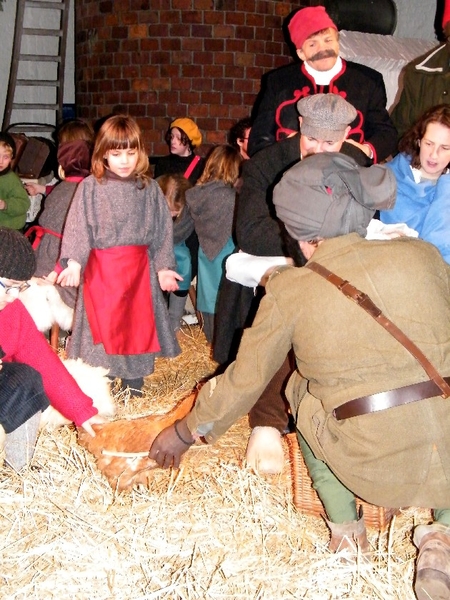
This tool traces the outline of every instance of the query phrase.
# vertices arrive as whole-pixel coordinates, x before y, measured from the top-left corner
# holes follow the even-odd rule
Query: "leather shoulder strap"
[[[351,285],[348,281],[343,279],[316,262],[311,262],[304,266],[319,274],[336,287],[347,297],[360,306],[382,326],[410,352],[442,392],[442,396],[446,398],[450,396],[450,386],[443,378],[432,364],[412,340],[408,337],[391,321],[384,315],[380,309],[376,306],[368,295]]]

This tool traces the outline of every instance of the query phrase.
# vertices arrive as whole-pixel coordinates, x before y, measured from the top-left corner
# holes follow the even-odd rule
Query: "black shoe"
[[[143,393],[142,389],[144,384],[144,377],[133,379],[126,379],[122,378],[122,382],[121,389],[126,391],[126,388],[129,388],[132,396],[138,397],[142,397]]]

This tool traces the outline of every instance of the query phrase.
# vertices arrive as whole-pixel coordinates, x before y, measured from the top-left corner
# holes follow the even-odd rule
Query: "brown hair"
[[[398,148],[400,152],[403,152],[411,156],[411,166],[415,168],[420,168],[420,142],[425,135],[427,127],[431,123],[439,123],[450,129],[450,105],[441,104],[430,108],[424,112],[420,118],[416,122],[404,135],[400,140]]]
[[[203,184],[212,181],[220,180],[230,185],[234,185],[239,177],[242,158],[238,150],[230,145],[220,145],[213,148],[208,157],[203,172],[196,185]]]
[[[58,144],[82,140],[92,145],[94,141],[94,131],[90,124],[80,119],[73,119],[63,123],[57,132]]]
[[[172,133],[173,129],[178,129],[180,133],[180,142],[185,146],[189,147],[192,153],[194,149],[194,147],[189,137],[185,132],[184,130],[177,126],[173,127],[170,127],[168,131],[166,132],[165,137],[165,141],[168,145],[170,149],[171,143]]]
[[[147,184],[148,180],[149,160],[143,144],[141,131],[137,123],[133,118],[123,115],[117,115],[109,118],[105,121],[98,132],[95,143],[92,159],[92,174],[99,180],[103,178],[107,164],[106,163],[105,155],[109,150],[137,149],[138,153],[138,159],[136,167],[136,176],[142,183]]]
[[[186,201],[185,196],[187,190],[193,187],[189,180],[185,178],[182,174],[164,174],[155,179],[160,187],[167,201],[170,211],[178,211],[177,219],[180,217]]]

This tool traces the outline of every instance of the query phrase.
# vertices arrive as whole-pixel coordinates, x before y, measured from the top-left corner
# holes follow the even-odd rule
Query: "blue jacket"
[[[397,196],[394,208],[388,211],[380,211],[380,220],[384,223],[404,223],[417,231],[420,238],[433,244],[438,248],[446,262],[450,264],[450,174],[441,175],[436,182],[428,181],[416,183],[410,166],[411,162],[411,157],[405,154],[399,154],[391,161],[385,165],[394,172],[397,182]]]

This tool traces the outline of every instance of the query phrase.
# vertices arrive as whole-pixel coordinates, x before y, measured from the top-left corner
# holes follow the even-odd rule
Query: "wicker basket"
[[[314,489],[298,443],[297,437],[295,433],[291,433],[285,436],[288,443],[291,466],[291,471],[293,487],[293,502],[297,509],[303,513],[315,516],[323,516],[325,512],[323,505]],[[366,527],[382,531],[387,528],[393,516],[400,513],[399,509],[394,509],[381,507],[370,504],[356,497],[357,507],[362,506]]]

